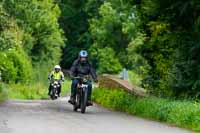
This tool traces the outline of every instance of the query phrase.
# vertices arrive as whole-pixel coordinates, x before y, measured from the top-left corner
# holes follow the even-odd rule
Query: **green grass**
[[[23,84],[12,84],[6,85],[6,87],[8,91],[8,98],[11,99],[47,99],[50,97],[46,94],[48,93],[48,88],[49,84],[47,83],[38,82],[38,83],[31,84],[27,85]],[[61,95],[63,96],[70,92],[70,86],[71,82],[69,80],[65,80],[65,81],[62,86],[62,91]]]
[[[168,123],[177,126],[184,128],[190,129],[197,132],[200,132],[200,104],[199,102],[191,101],[179,101],[167,99],[158,98],[154,97],[149,97],[143,98],[131,95],[121,90],[112,89],[107,89],[97,88],[99,89],[94,89],[93,94],[93,100],[98,103],[110,109],[113,109],[119,111],[126,112],[130,114],[146,118]]]
[[[0,103],[4,101],[5,99],[6,101],[7,95],[7,94],[5,90],[4,86],[0,81]]]
[[[63,84],[61,95],[64,96],[67,94],[71,93],[71,80],[65,80],[65,82]]]

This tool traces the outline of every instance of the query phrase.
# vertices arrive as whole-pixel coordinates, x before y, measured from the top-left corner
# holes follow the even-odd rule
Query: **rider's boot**
[[[57,93],[58,97],[60,97],[60,94],[61,92],[59,88]]]
[[[69,103],[74,104],[75,104],[75,97],[74,96],[70,96],[70,99],[68,101]]]
[[[48,94],[50,96],[51,91],[49,89]]]
[[[88,100],[87,102],[87,106],[92,106],[93,104],[91,100]]]
[[[92,89],[92,85],[91,82],[88,82],[88,97],[87,106],[92,106],[93,104],[91,100]]]
[[[49,97],[50,95],[51,85],[49,85],[48,92]]]

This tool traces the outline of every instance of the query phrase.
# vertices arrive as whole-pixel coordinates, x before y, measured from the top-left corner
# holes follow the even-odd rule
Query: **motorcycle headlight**
[[[89,86],[86,84],[82,84],[83,89],[84,88],[87,88]]]

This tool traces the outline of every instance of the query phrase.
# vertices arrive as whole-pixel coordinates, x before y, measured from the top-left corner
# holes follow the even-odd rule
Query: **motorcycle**
[[[75,80],[76,78],[79,82],[77,87],[77,91],[75,99],[75,103],[73,105],[73,110],[76,111],[79,109],[81,110],[81,113],[85,113],[87,104],[88,96],[88,86],[87,81],[89,81],[85,78],[76,77]]]
[[[54,80],[51,84],[51,90],[50,97],[53,101],[54,100],[58,98],[58,90],[60,86],[60,84],[58,80]]]

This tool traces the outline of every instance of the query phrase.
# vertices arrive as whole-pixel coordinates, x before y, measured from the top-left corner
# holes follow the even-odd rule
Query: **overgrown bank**
[[[46,78],[46,80],[42,79],[44,80],[38,80],[38,82],[33,82],[25,84],[24,83],[20,83],[14,84],[16,83],[7,84],[0,82],[0,103],[6,100],[7,99],[24,99],[28,100],[41,99],[49,99],[48,92],[49,82]],[[66,78],[64,82],[63,84],[62,82],[62,87],[61,96],[65,96],[70,92],[71,80],[70,80]]]
[[[40,82],[32,84],[14,84],[6,85],[7,95],[8,98],[11,99],[25,99],[29,100],[38,99],[47,99],[50,97],[47,95],[48,91],[48,87],[49,85],[47,80],[46,83],[42,82]],[[65,80],[65,81],[62,85],[62,90],[61,95],[64,96],[70,92],[70,80]]]
[[[157,120],[162,122],[166,122],[170,124],[184,128],[190,129],[197,132],[200,132],[200,104],[199,102],[191,101],[179,101],[167,99],[158,98],[154,97],[149,97],[143,98],[131,95],[121,90],[111,89],[102,88],[98,88],[93,90],[93,100],[99,104],[104,106],[110,109],[113,109],[119,111],[126,112],[130,114],[150,119]]]
[[[6,95],[5,91],[3,87],[3,85],[0,81],[0,103],[4,101],[6,99]]]
[[[10,98],[10,93],[8,93],[12,90],[11,97],[22,97],[26,98],[42,97],[44,90],[38,91],[38,88],[46,88],[45,83],[47,79],[48,72],[52,69],[52,67],[60,62],[61,53],[61,49],[64,44],[65,37],[63,36],[63,32],[60,28],[58,23],[58,19],[60,15],[60,10],[57,4],[52,0],[28,0],[24,1],[16,0],[0,0],[0,64],[1,82],[5,85],[4,89],[7,93]],[[5,95],[1,89],[0,90],[0,95]],[[36,92],[35,96],[31,96],[33,92]],[[0,96],[1,100],[5,97]],[[16,88],[7,90],[10,87],[10,88]],[[24,96],[20,95],[24,93]],[[15,86],[20,88],[13,87]]]

